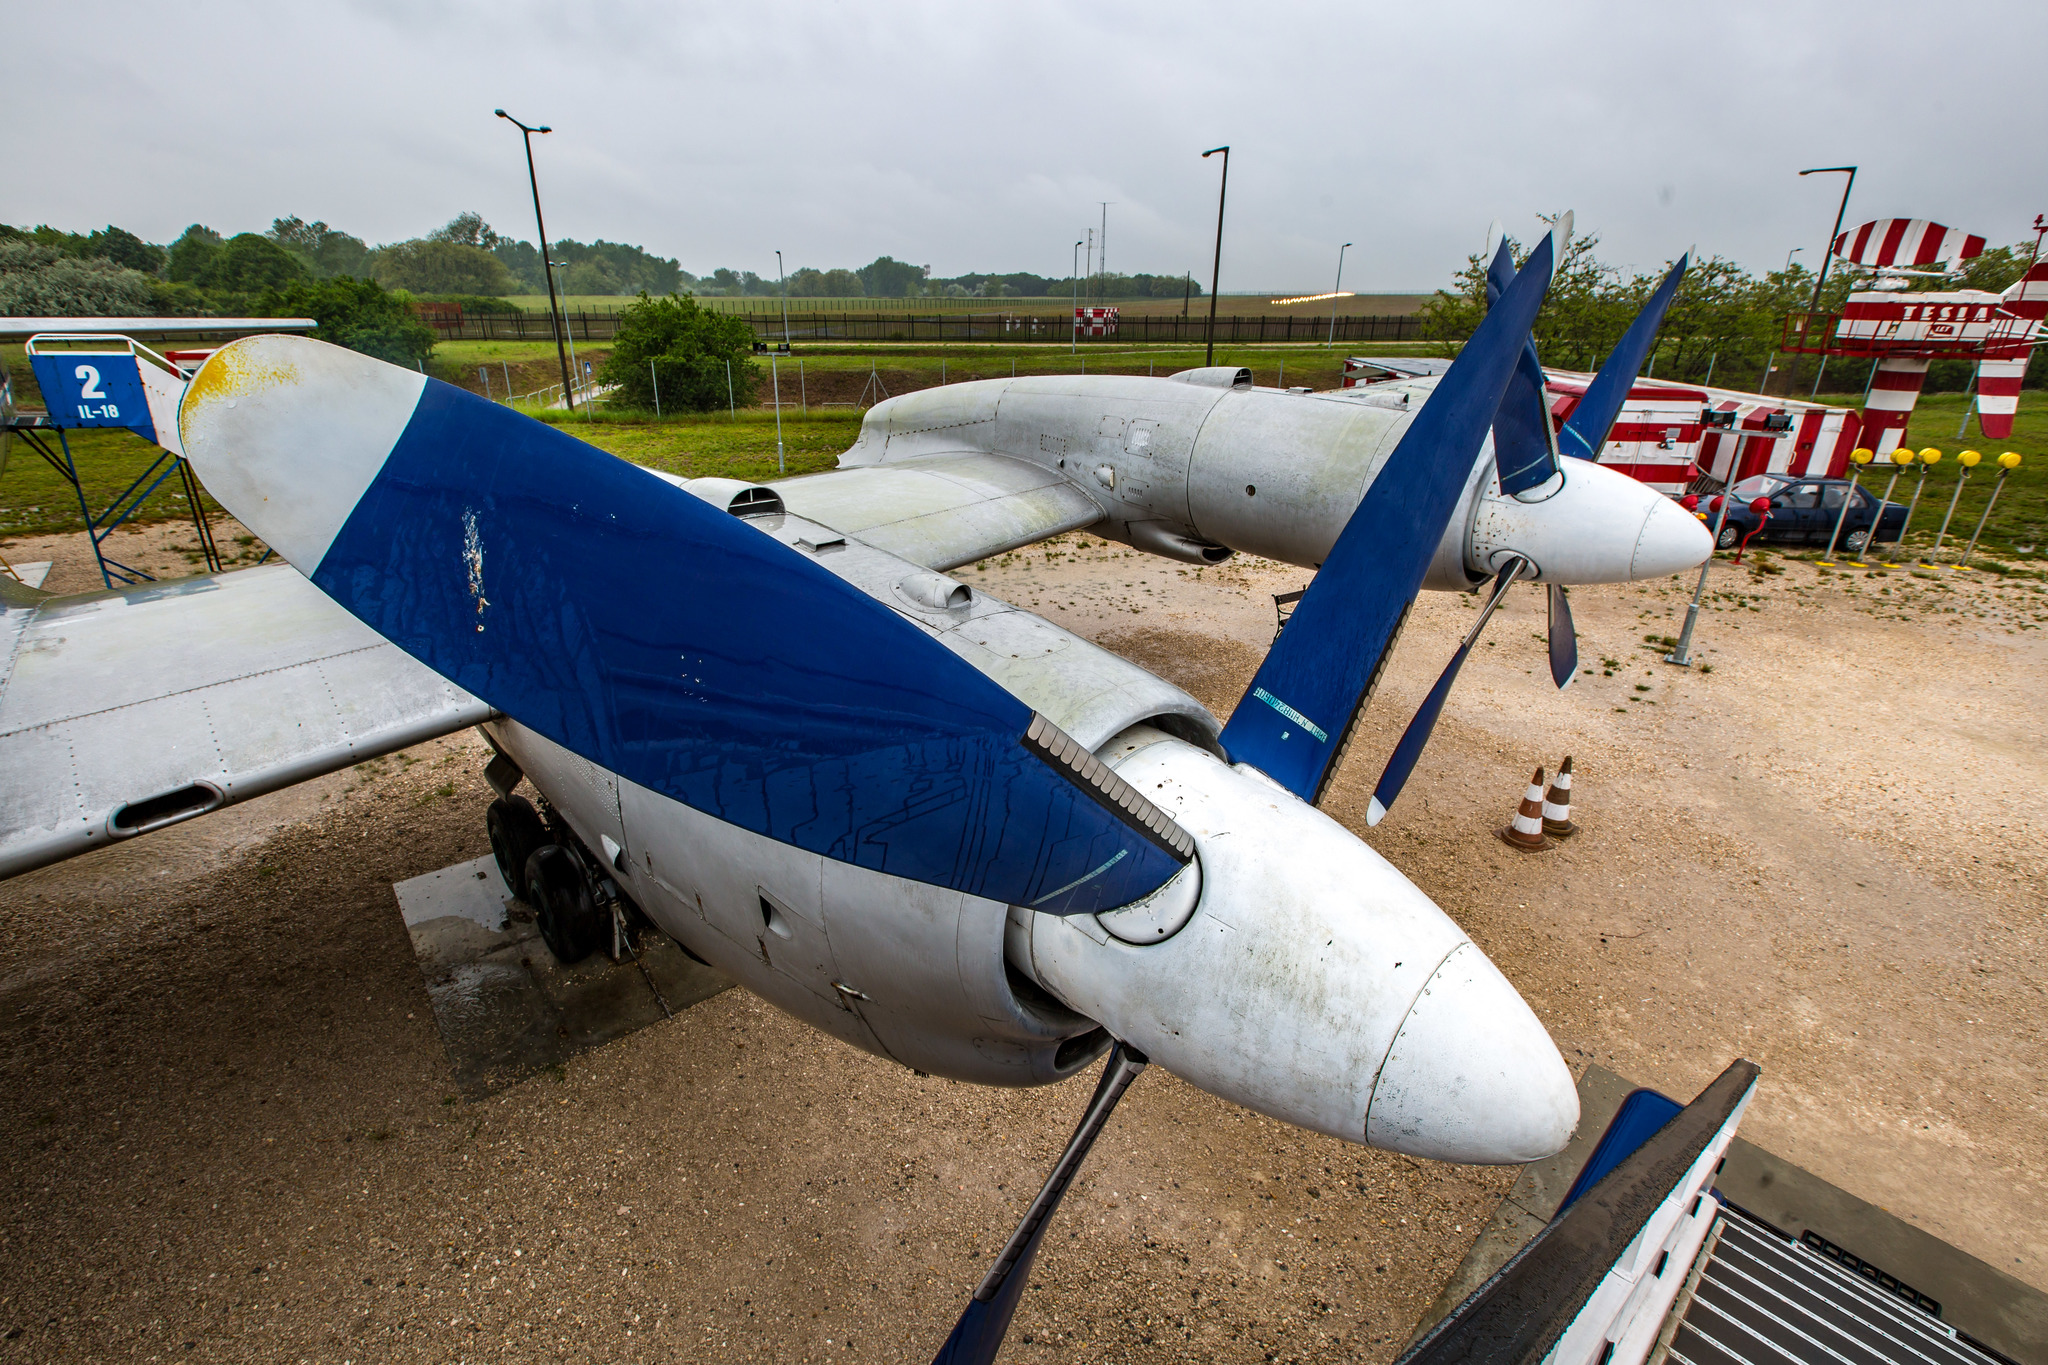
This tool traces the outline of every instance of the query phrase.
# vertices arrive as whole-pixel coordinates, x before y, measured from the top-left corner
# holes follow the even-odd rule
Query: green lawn
[[[1930,546],[1956,485],[1956,451],[1975,445],[1988,456],[1966,482],[1949,537],[1966,541],[1997,477],[1992,460],[2002,448],[2020,451],[2027,461],[2008,478],[1982,543],[1996,558],[2019,569],[2048,554],[2048,394],[2030,391],[2023,398],[2012,439],[1988,443],[1971,431],[1962,442],[1954,438],[1963,396],[1939,393],[1922,397],[1908,431],[1911,445],[1939,447],[1946,457],[1930,471],[1909,542]],[[847,388],[872,365],[896,393],[930,384],[1033,374],[1168,373],[1203,363],[1201,348],[1146,348],[1096,344],[1076,354],[1045,346],[957,345],[799,346],[804,372]],[[761,481],[778,476],[773,412],[763,409],[663,418],[604,411],[592,416],[547,413],[543,419],[623,458],[686,476],[717,475]],[[0,477],[0,537],[82,530],[76,494],[19,438]],[[504,370],[509,366],[516,391],[533,391],[550,382],[559,369],[551,342],[445,342],[435,350],[434,371],[480,393],[479,367],[489,368],[493,395],[503,394]],[[862,410],[849,406],[818,407],[801,414],[790,361],[782,362],[784,464],[789,475],[829,468],[857,434]],[[1372,346],[1338,347],[1219,347],[1217,363],[1250,365],[1260,383],[1303,383],[1319,389],[1337,385],[1345,353],[1427,352],[1427,347]],[[98,512],[155,458],[155,447],[124,431],[71,432],[70,443],[88,496]],[[189,515],[178,480],[170,479],[142,507],[138,520],[152,521]],[[26,405],[40,403],[18,345],[0,348]],[[1908,500],[1914,480],[1907,476],[1893,497]],[[1861,394],[1831,395],[1830,402],[1857,405]],[[608,352],[591,347],[578,355],[598,362]],[[1882,472],[1873,490],[1883,492]]]
[[[1996,456],[2008,448],[2022,454],[2024,463],[2007,478],[1979,547],[2015,568],[2035,568],[2048,554],[2048,393],[2027,390],[2022,396],[2012,436],[2004,442],[1989,442],[1977,431],[1974,416],[1962,440],[1955,435],[1965,407],[1962,394],[1930,394],[1921,396],[1908,427],[1906,442],[1917,449],[1932,447],[1943,452],[1942,460],[1928,469],[1922,499],[1908,530],[1907,546],[1923,549],[1932,545],[1955,490],[1960,468],[1955,456],[1964,449],[1978,449],[1986,457],[1967,478],[1943,550],[1963,548],[1997,481]],[[1892,495],[1894,501],[1910,502],[1920,467],[1916,465],[1900,479]],[[1891,465],[1864,475],[1862,483],[1883,494]],[[1827,402],[1848,406],[1860,406],[1861,394],[1822,396]]]

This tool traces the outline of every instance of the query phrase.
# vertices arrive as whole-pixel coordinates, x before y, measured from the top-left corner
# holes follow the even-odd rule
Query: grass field
[[[789,312],[864,313],[996,313],[1063,314],[1074,302],[1068,295],[1031,298],[789,298]],[[1331,301],[1275,305],[1286,294],[1225,294],[1217,299],[1218,316],[1287,315],[1328,318]],[[1416,312],[1431,293],[1395,293],[1391,294],[1360,294],[1337,300],[1339,316],[1403,316]],[[700,297],[697,302],[710,310],[758,315],[779,313],[782,301],[773,295],[742,297]],[[1129,315],[1179,315],[1184,301],[1177,296],[1170,298],[1080,300],[1084,306],[1114,306]],[[569,310],[608,311],[625,308],[637,296],[563,296],[558,303]],[[545,312],[549,306],[546,294],[509,296],[507,301],[525,309]],[[1190,318],[1207,316],[1207,299],[1198,297],[1185,304]]]
[[[857,433],[862,410],[852,402],[872,368],[891,394],[939,384],[1019,374],[1168,373],[1203,362],[1200,348],[1088,347],[1076,356],[1042,347],[957,345],[799,347],[798,360],[781,362],[784,462],[790,475],[830,468]],[[1961,394],[1923,395],[1907,435],[1913,447],[1939,447],[1946,457],[1929,474],[1909,539],[1915,547],[1931,544],[1956,485],[1956,451],[1974,445],[1991,457],[2010,447],[2028,461],[2007,480],[1982,546],[2017,570],[2048,556],[2048,395],[2030,391],[2023,397],[2013,437],[2003,444],[1954,435],[1964,405]],[[665,417],[606,411],[543,414],[543,419],[626,459],[686,476],[718,475],[756,480],[777,477],[776,434],[772,409]],[[26,442],[16,440],[0,481],[0,538],[83,529],[76,493]],[[435,373],[481,393],[480,366],[490,369],[493,395],[501,395],[506,368],[520,392],[550,383],[559,370],[552,343],[454,342],[436,348]],[[105,506],[151,463],[157,449],[126,431],[72,432],[69,440],[86,492],[96,510]],[[1261,384],[1302,383],[1321,390],[1337,385],[1344,347],[1219,347],[1217,363],[1250,365]],[[1966,540],[1997,479],[1989,460],[1968,478],[1950,530],[1950,541]],[[143,507],[138,520],[154,521],[190,515],[177,479],[170,479]],[[0,347],[22,398],[30,407],[40,402],[17,347]],[[1427,352],[1429,347],[1372,346],[1376,353]],[[1908,501],[1915,477],[1907,475],[1893,496]],[[579,351],[579,358],[601,363],[606,350]],[[1829,396],[1832,403],[1856,405],[1860,394]],[[1882,493],[1884,474],[1865,483]]]

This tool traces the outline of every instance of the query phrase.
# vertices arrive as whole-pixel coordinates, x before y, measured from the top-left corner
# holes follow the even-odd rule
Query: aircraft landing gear
[[[506,886],[522,899],[526,896],[526,867],[534,852],[552,841],[543,821],[530,803],[518,795],[505,795],[495,800],[487,811],[487,827],[493,855]]]
[[[485,774],[499,795],[488,809],[486,822],[494,858],[506,885],[534,911],[539,934],[560,963],[570,966],[602,948],[615,962],[636,956],[644,916],[543,797],[542,811],[511,790],[523,777],[512,762],[500,753]]]
[[[564,966],[576,963],[606,944],[613,934],[614,916],[610,907],[597,904],[589,881],[574,854],[562,845],[550,843],[532,852],[526,865],[526,898],[535,910],[538,931],[553,954]]]

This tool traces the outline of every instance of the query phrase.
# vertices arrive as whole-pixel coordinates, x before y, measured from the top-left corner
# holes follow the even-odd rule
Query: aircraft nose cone
[[[1371,1144],[1429,1158],[1475,1164],[1523,1163],[1551,1155],[1565,1145],[1578,1123],[1579,1108],[1573,1077],[1540,1022],[1494,965],[1468,942],[1447,957],[1410,1008],[1381,1067],[1367,1111],[1365,1139]]]
[[[1712,537],[1704,524],[1668,497],[1655,496],[1639,530],[1630,570],[1632,581],[1662,577],[1696,567],[1707,559],[1712,549]]]

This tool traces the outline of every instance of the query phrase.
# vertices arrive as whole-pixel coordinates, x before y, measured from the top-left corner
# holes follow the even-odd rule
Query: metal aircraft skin
[[[1629,580],[1696,566],[1709,551],[1697,522],[1629,479],[1574,459],[1518,497],[1499,494],[1486,432],[1548,275],[1548,254],[1445,376],[1338,396],[1251,389],[1223,370],[1160,379],[1025,379],[950,386],[877,405],[837,471],[772,486],[654,475],[424,376],[298,337],[250,337],[216,353],[183,394],[176,437],[209,491],[290,564],[65,600],[5,588],[0,757],[20,777],[0,799],[0,876],[17,872],[480,721],[505,789],[527,781],[657,927],[770,1002],[853,1045],[933,1074],[1012,1087],[1059,1081],[1120,1040],[1210,1093],[1324,1134],[1442,1160],[1522,1163],[1561,1148],[1578,1120],[1572,1077],[1539,1021],[1484,953],[1399,871],[1315,806],[1417,587],[1467,589],[1496,571],[1555,583]],[[1263,689],[1239,740],[1182,690],[1039,617],[944,577],[943,569],[1080,527],[1160,554],[1214,563],[1236,548],[1326,570],[1303,606],[1380,621],[1366,655],[1337,660],[1299,623],[1275,647],[1334,688],[1317,721]]]
[[[1170,377],[1066,376],[972,381],[890,398],[872,408],[838,470],[777,482],[785,506],[942,569],[983,557],[975,545],[954,559],[943,538],[926,540],[918,477],[993,476],[986,459],[1028,466],[1059,485],[1070,524],[1148,552],[1195,564],[1216,564],[1239,551],[1309,568],[1319,568],[1385,462],[1440,381],[1435,375],[1329,392],[1254,387],[1236,367],[1212,367]],[[1581,458],[1518,497],[1500,493],[1491,439],[1476,459],[1425,579],[1426,589],[1470,592],[1516,553],[1531,561],[1524,579],[1569,585],[1650,580],[1698,566],[1711,550],[1699,523],[1674,502],[1626,475]],[[848,476],[861,469],[894,471],[895,487]]]

